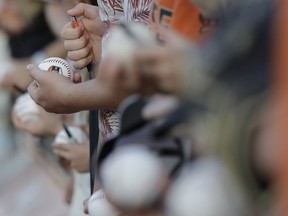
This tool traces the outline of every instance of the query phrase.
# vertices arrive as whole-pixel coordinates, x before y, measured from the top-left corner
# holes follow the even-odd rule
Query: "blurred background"
[[[13,100],[10,93],[2,89],[0,92],[0,177],[0,215],[14,216],[49,215],[61,216],[68,215],[69,210],[69,206],[65,201],[65,194],[63,188],[67,180],[67,176],[64,171],[59,166],[56,158],[49,147],[49,141],[45,144],[41,138],[37,138],[14,127],[11,121],[11,112],[13,104]],[[0,65],[7,63],[11,59],[7,36],[2,30],[0,36]]]
[[[54,28],[48,25],[44,13],[49,13],[45,10],[43,1],[9,1],[4,0],[0,2],[0,16],[2,21],[0,23],[0,59],[1,70],[0,110],[0,198],[0,215],[14,216],[43,215],[68,215],[69,206],[65,201],[65,194],[63,191],[67,182],[67,175],[57,162],[57,159],[51,149],[51,140],[34,136],[21,130],[15,128],[12,122],[12,108],[16,98],[25,91],[29,82],[29,77],[26,72],[26,66],[29,62],[33,63],[31,56],[45,47],[58,36],[53,33]],[[56,5],[56,10],[60,8],[64,18],[66,16],[63,8]],[[11,80],[18,80],[13,88]],[[67,16],[60,25],[68,22]],[[37,58],[34,62],[38,65]],[[24,73],[24,78],[20,75]],[[14,78],[19,75],[20,77]]]
[[[288,58],[287,49],[288,23],[287,12],[283,8],[288,8],[287,1],[248,1],[239,8],[235,7],[228,16],[228,21],[222,24],[219,18],[206,18],[197,12],[197,33],[183,30],[182,38],[176,26],[172,35],[177,31],[185,43],[180,42],[180,47],[168,46],[165,55],[178,74],[178,69],[189,74],[177,80],[168,76],[168,85],[161,85],[159,80],[148,84],[155,85],[153,90],[173,94],[178,100],[154,95],[144,102],[137,97],[124,101],[129,114],[135,117],[131,123],[124,114],[123,122],[127,121],[118,135],[107,141],[108,150],[103,148],[97,161],[97,171],[104,170],[99,175],[111,202],[121,210],[127,210],[127,216],[160,216],[287,216],[286,208],[288,204],[287,134],[287,84]],[[88,122],[88,114],[84,112],[71,115],[53,114],[46,112],[35,104],[26,91],[32,79],[27,73],[26,65],[32,63],[37,65],[47,57],[54,56],[66,58],[66,53],[60,33],[63,26],[70,21],[65,11],[75,5],[75,1],[0,0],[0,202],[0,216],[82,216],[82,201],[90,196],[89,171],[89,155],[87,130]],[[53,142],[71,142],[71,137],[67,131],[66,125],[79,124],[81,147],[71,148],[79,166],[69,167],[72,163],[56,154],[58,148],[53,146]],[[137,149],[127,150],[125,144],[139,144],[148,148],[150,153]],[[153,188],[146,177],[150,174],[159,177],[154,183],[160,188]],[[136,30],[126,28],[126,33],[120,34],[128,44],[132,37],[127,32]],[[143,198],[146,190],[152,192],[146,196],[151,200],[131,204],[139,198]],[[206,32],[215,34],[205,42],[199,42],[198,33],[206,39]],[[75,205],[72,192],[82,188]],[[131,101],[135,102],[137,109],[130,111],[128,106]],[[111,213],[98,216],[111,216],[115,213],[113,208],[105,206]],[[138,203],[145,211],[131,211]],[[193,1],[197,6],[205,8],[201,3],[212,1]],[[100,190],[95,193],[99,199],[105,197]],[[135,31],[136,39],[142,38],[141,32]],[[114,117],[110,112],[104,112],[104,117]],[[285,7],[275,7],[276,3],[281,2]],[[113,132],[113,126],[116,116],[109,129]],[[148,158],[156,164],[146,163]],[[164,51],[157,46],[155,51]],[[189,35],[194,41],[186,40]],[[79,172],[87,175],[80,177]],[[166,176],[161,176],[163,169]],[[62,136],[66,130],[66,138]],[[213,12],[203,10],[208,14]],[[75,206],[75,212],[70,211]],[[143,111],[138,109],[140,104]]]

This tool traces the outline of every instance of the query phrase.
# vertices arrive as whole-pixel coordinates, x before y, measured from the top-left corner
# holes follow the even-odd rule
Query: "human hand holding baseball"
[[[88,4],[80,3],[75,7],[67,12],[70,16],[82,17],[79,21],[79,26],[75,28],[69,22],[62,28],[61,35],[64,40],[64,46],[68,53],[68,58],[74,61],[73,66],[78,69],[82,69],[92,62],[98,62],[100,58],[101,52],[101,45],[102,37],[106,30],[106,25],[100,20],[99,11],[98,7]]]
[[[75,83],[81,82],[81,75],[77,73],[74,73],[73,69],[69,65],[65,60],[58,58],[53,58],[53,57],[45,60],[37,67],[31,64],[26,66],[30,76],[35,80],[28,86],[28,91],[31,97],[34,101],[48,112],[61,113],[71,113],[76,112],[71,106],[67,107],[70,98],[69,95]],[[55,61],[54,63],[51,63],[50,60]],[[67,112],[67,108],[69,109]]]
[[[28,104],[24,104],[22,103],[20,108],[24,110],[25,108],[27,111],[27,117],[23,119],[23,116],[19,116],[19,111],[14,110],[16,109],[14,108],[18,106],[17,100],[12,110],[12,120],[16,128],[23,130],[35,136],[41,136],[46,137],[51,136],[55,136],[61,128],[62,126],[61,116],[56,114],[50,113],[45,112],[41,107],[38,107],[37,112],[29,113],[28,109],[30,105]],[[22,114],[25,115],[25,113]]]

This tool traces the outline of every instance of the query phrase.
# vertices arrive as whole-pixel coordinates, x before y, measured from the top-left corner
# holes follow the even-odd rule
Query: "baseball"
[[[88,211],[90,216],[115,216],[119,214],[119,212],[108,202],[104,193],[103,190],[97,190],[90,198],[88,204]]]
[[[199,160],[183,168],[180,175],[171,186],[167,194],[165,202],[165,211],[167,216],[189,216],[193,215],[210,216],[229,216],[233,215],[238,216],[246,214],[242,211],[245,207],[242,191],[236,185],[232,180],[226,169],[219,161],[212,159],[199,159]]]
[[[123,209],[137,209],[146,208],[158,198],[164,187],[164,171],[163,164],[157,156],[147,149],[141,146],[127,146],[118,149],[106,159],[100,169],[100,176],[103,188],[107,196],[113,204]]]
[[[75,142],[80,144],[85,142],[88,139],[87,136],[81,128],[73,126],[69,126],[67,127],[73,138],[73,139],[69,137],[65,130],[65,129],[60,130],[57,134],[54,140],[53,144],[66,144],[75,143]],[[76,140],[73,140],[74,139]]]
[[[117,59],[129,67],[133,58],[134,52],[136,48],[143,45],[152,44],[155,42],[154,37],[150,29],[146,26],[140,23],[130,23],[132,24],[126,27],[130,29],[128,30],[134,35],[131,37],[124,28],[117,26],[113,27],[109,36],[107,40],[106,48],[104,51],[103,56],[111,56]],[[121,41],[121,43],[118,42]]]
[[[21,122],[25,123],[29,123],[37,120],[38,119],[38,115],[40,111],[40,107],[34,102],[28,93],[26,93],[18,97],[13,108],[17,116],[20,118]]]
[[[61,58],[57,57],[51,57],[42,61],[38,66],[41,70],[44,70],[50,72],[55,71],[60,74],[65,76],[72,80],[73,80],[73,69],[71,65],[65,60]]]

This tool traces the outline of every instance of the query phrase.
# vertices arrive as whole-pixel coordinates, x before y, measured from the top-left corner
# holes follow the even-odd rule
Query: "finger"
[[[73,67],[76,69],[84,69],[88,64],[92,62],[93,58],[93,54],[91,53],[90,55],[84,58],[73,62]]]
[[[90,44],[86,44],[88,45],[83,48],[79,50],[71,51],[69,51],[67,56],[70,60],[75,61],[82,59],[83,59],[91,54],[92,50],[91,46]]]
[[[68,151],[69,150],[69,146],[66,144],[54,144],[53,147],[53,149],[61,151]]]
[[[27,90],[31,98],[37,103],[39,96],[39,86],[37,82],[38,81],[32,81],[32,83],[28,86]]]
[[[61,37],[65,40],[73,40],[79,38],[83,35],[83,31],[84,31],[82,26],[80,24],[78,27],[74,28],[72,26],[70,22],[66,24],[65,25],[62,29],[61,32]]]
[[[74,73],[73,78],[73,82],[76,83],[81,83],[82,82],[82,78],[80,74],[81,73]]]
[[[15,127],[20,128],[18,129],[22,128],[22,123],[20,119],[14,111],[13,110],[11,115],[12,117],[12,121]]]
[[[49,76],[48,73],[44,73],[44,71],[40,69],[36,66],[32,64],[28,64],[30,65],[27,65],[27,69],[30,76],[40,84],[43,80],[47,80]]]
[[[73,8],[68,11],[67,12],[68,15],[73,16],[84,16],[85,18],[92,19],[98,16],[98,8],[97,6],[93,6],[89,4],[80,3]]]
[[[58,156],[59,157],[66,159],[64,160],[69,160],[70,161],[71,156],[69,152],[57,149],[53,149],[54,154]]]
[[[137,49],[134,54],[134,56],[135,66],[136,66],[141,69],[142,67],[153,66],[157,64],[159,62],[163,60],[167,55],[167,50],[163,48],[154,46],[154,47],[147,48],[141,49]]]
[[[85,35],[80,36],[75,39],[67,40],[64,41],[64,47],[67,51],[71,51],[78,50],[85,48],[89,42],[89,41]]]
[[[83,210],[85,214],[89,214],[88,209],[89,198],[83,201]]]

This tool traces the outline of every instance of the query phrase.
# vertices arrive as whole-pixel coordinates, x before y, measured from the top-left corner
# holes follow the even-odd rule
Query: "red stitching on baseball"
[[[66,62],[64,59],[56,58],[57,59],[50,57],[52,58],[46,59],[41,63],[58,63],[65,67],[67,70],[68,76],[67,74],[68,78],[72,79],[71,78],[71,74],[72,75],[70,68],[70,67]]]

